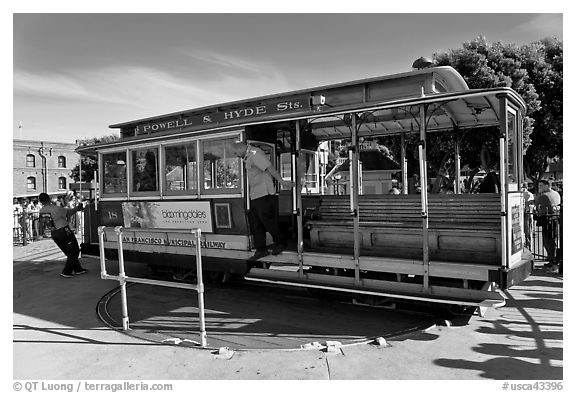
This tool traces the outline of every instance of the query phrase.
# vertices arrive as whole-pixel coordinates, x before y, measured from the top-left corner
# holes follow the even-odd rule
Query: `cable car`
[[[99,197],[86,210],[83,252],[98,249],[97,226],[123,226],[124,258],[158,267],[194,270],[194,239],[189,229],[201,227],[204,269],[216,275],[226,273],[243,275],[248,280],[382,297],[484,307],[502,305],[504,300],[496,288],[507,289],[531,275],[533,257],[523,244],[523,201],[519,186],[523,179],[522,154],[522,128],[526,107],[520,95],[508,87],[469,89],[460,73],[447,66],[416,69],[409,72],[271,95],[128,121],[109,126],[120,131],[120,140],[78,148],[79,152],[99,157]],[[246,261],[253,253],[247,213],[250,208],[246,172],[241,159],[231,153],[236,140],[242,140],[263,150],[282,175],[296,183],[295,189],[278,189],[278,215],[288,246],[280,255],[263,257],[261,267],[250,267]],[[479,192],[469,184],[483,170],[491,192]],[[113,255],[117,240],[111,228],[105,235],[105,248]],[[469,178],[462,177],[462,167],[477,169]],[[399,192],[393,195],[387,191],[393,183]]]

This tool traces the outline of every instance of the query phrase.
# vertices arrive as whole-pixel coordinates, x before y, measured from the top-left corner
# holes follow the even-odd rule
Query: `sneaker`
[[[75,271],[71,274],[75,275],[79,275],[84,274],[88,272],[88,270],[84,268],[80,269],[82,270]]]
[[[285,248],[285,246],[281,244],[274,244],[274,245],[271,250],[271,254],[274,255],[279,255]]]
[[[66,278],[73,278],[74,276],[73,274],[65,273],[60,273],[60,276]]]
[[[559,265],[557,264],[552,264],[546,268],[549,273],[553,273],[555,274],[559,273]]]
[[[256,261],[270,254],[268,252],[267,250],[256,250],[256,251],[252,257],[248,258],[248,261]]]

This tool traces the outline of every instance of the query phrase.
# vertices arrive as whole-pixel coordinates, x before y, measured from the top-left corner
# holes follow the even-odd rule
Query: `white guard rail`
[[[105,226],[98,227],[99,243],[101,274],[101,278],[107,280],[116,280],[120,283],[122,307],[122,318],[123,330],[129,330],[129,323],[126,290],[126,283],[130,282],[161,286],[196,290],[198,297],[198,302],[200,325],[200,329],[201,347],[207,347],[207,338],[205,326],[204,303],[204,288],[202,274],[202,263],[200,242],[201,236],[201,229],[193,229],[192,232],[195,236],[197,280],[197,285],[192,284],[180,283],[134,277],[130,277],[125,274],[124,263],[122,233],[124,229],[121,225],[113,228],[118,238],[118,252],[119,276],[109,275],[106,270],[106,266],[104,240]],[[143,231],[140,227],[137,231]]]

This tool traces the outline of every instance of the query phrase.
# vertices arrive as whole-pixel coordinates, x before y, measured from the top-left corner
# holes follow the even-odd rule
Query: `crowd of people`
[[[43,205],[36,196],[29,198],[13,198],[13,237],[15,242],[29,242],[43,238],[50,237],[49,231],[41,225],[39,213]],[[66,195],[60,196],[55,196],[51,198],[54,205],[62,207],[74,208],[79,204],[80,199],[77,193],[69,190]],[[69,226],[76,232],[79,225],[79,217],[72,215],[69,219]]]

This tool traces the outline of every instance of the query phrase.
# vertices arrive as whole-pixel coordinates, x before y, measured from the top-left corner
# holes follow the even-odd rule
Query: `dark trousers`
[[[556,254],[558,234],[558,227],[559,221],[555,218],[547,217],[543,220],[542,227],[542,232],[543,244],[550,262],[556,262]]]
[[[534,221],[531,213],[529,212],[525,212],[524,215],[524,229],[525,241],[525,245],[528,249],[532,250],[532,241]]]
[[[270,233],[273,239],[276,244],[282,244],[283,240],[280,233],[278,225],[278,199],[276,195],[268,195],[263,197],[256,199],[250,201],[249,220],[251,230],[254,240],[254,245],[257,250],[266,250],[266,232]]]
[[[70,274],[82,270],[79,260],[80,249],[76,237],[70,228],[67,225],[66,227],[51,231],[52,238],[56,244],[62,251],[67,256],[67,260],[63,270],[62,271],[63,274]]]

